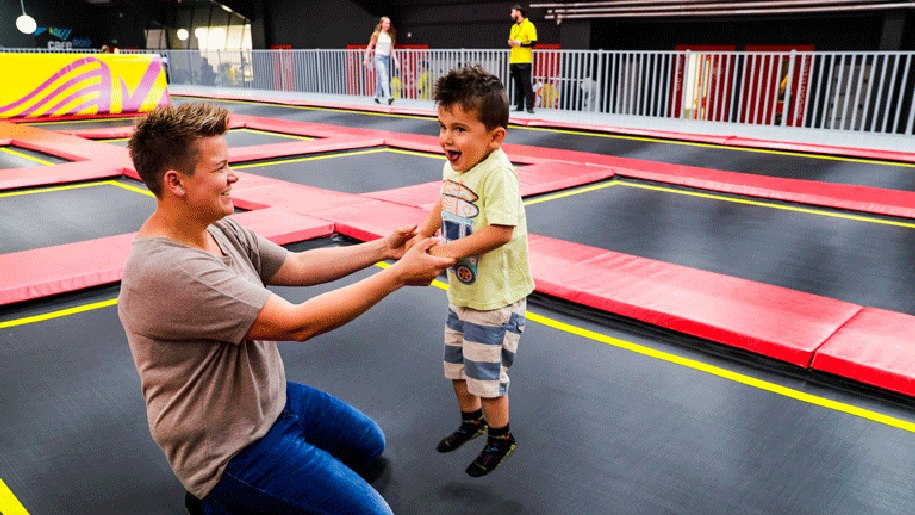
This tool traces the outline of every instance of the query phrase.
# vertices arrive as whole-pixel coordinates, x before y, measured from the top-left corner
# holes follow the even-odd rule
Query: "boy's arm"
[[[441,243],[429,249],[429,253],[436,256],[458,259],[471,256],[478,256],[499,248],[510,241],[513,234],[514,226],[492,224],[484,227],[480,230],[463,238],[445,243]]]
[[[414,240],[420,240],[425,238],[434,236],[439,229],[441,224],[441,220],[442,202],[440,197],[438,201],[435,205],[424,223],[417,228]]]

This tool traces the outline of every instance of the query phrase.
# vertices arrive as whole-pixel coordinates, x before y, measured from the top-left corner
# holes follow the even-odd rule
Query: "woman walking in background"
[[[389,105],[394,102],[390,87],[391,63],[399,70],[399,63],[395,54],[396,32],[389,17],[382,17],[377,24],[365,52],[364,63],[367,68],[370,63],[370,56],[373,46],[375,53],[375,63],[377,83],[375,102],[380,104],[386,98]]]

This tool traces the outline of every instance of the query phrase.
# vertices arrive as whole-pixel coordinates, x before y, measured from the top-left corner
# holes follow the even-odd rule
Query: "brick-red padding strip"
[[[120,177],[126,170],[124,166],[105,160],[98,161],[84,161],[60,164],[51,166],[9,169],[0,169],[0,190],[7,190],[26,187],[45,186],[81,181]]]
[[[359,204],[316,211],[310,215],[334,222],[335,231],[350,237],[364,241],[369,241],[380,238],[401,227],[422,224],[428,216],[429,211],[420,208],[376,200],[369,199],[368,203]]]
[[[630,255],[616,253],[544,237],[530,236],[530,262],[538,291],[677,331],[753,352],[806,368],[818,347],[861,308],[857,305],[783,288]]]
[[[819,348],[812,362],[811,368],[856,380],[860,382],[915,397],[915,316],[876,308],[865,308],[843,326]]]
[[[119,281],[135,234],[125,234],[62,245],[0,255],[0,305],[35,299]],[[278,209],[263,209],[233,216],[240,223],[279,244],[283,244],[331,235],[333,231],[333,223]]]

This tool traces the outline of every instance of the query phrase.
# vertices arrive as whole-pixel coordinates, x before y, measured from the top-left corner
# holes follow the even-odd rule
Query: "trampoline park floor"
[[[355,405],[378,421],[387,436],[386,468],[374,484],[397,513],[915,513],[915,493],[910,484],[915,452],[915,398],[834,375],[538,293],[530,298],[528,325],[511,375],[512,426],[519,450],[489,477],[471,480],[463,471],[479,450],[475,442],[452,454],[435,453],[435,444],[459,422],[451,388],[441,373],[441,334],[446,312],[445,284],[400,290],[351,324],[303,344],[281,343],[288,378],[321,388]],[[31,513],[181,513],[184,493],[148,432],[138,378],[114,306],[118,287],[101,281],[0,306],[0,416],[7,426],[0,434],[0,513],[16,507]],[[912,219],[800,204],[600,174],[574,185],[533,188],[526,195],[529,229],[539,250],[543,237],[677,266],[912,315],[915,283],[910,265],[915,245]],[[274,133],[255,123],[234,127],[228,136],[237,157],[239,207],[260,212],[291,213],[331,220],[337,233],[370,235],[422,215],[434,198],[442,166],[434,120],[323,109],[301,109],[226,101],[234,114],[271,117],[310,124],[297,133]],[[0,259],[135,231],[153,208],[148,190],[128,175],[0,191]],[[518,130],[514,150],[528,187],[552,169],[542,156],[608,155],[615,140],[581,133]],[[134,119],[42,123],[38,127],[105,139],[116,149]],[[915,171],[909,164],[835,160],[840,166],[822,174],[838,177],[846,166],[893,176],[890,191],[911,192],[906,182]],[[693,167],[683,144],[644,140],[641,158]],[[274,290],[294,303],[365,276],[371,269],[332,285]],[[350,243],[337,235],[287,245],[294,250]],[[768,154],[710,160],[725,171],[728,160],[761,163],[757,170],[766,175]],[[815,157],[775,153],[799,170]],[[334,146],[335,133],[353,128],[350,147]],[[540,151],[523,148],[550,133],[556,137]],[[739,150],[696,146],[702,152]],[[598,169],[606,160],[576,171]],[[315,144],[313,155],[301,150]]]
[[[308,383],[348,401],[377,420],[387,436],[386,470],[374,484],[397,513],[867,513],[910,513],[915,506],[915,494],[910,485],[914,412],[889,402],[820,385],[773,364],[772,371],[695,350],[681,336],[609,319],[600,314],[531,298],[529,320],[512,374],[512,427],[519,443],[518,451],[488,478],[471,479],[462,471],[479,450],[476,442],[452,454],[438,454],[433,447],[459,421],[450,388],[441,373],[441,330],[448,302],[439,286],[400,290],[354,323],[303,344],[287,343],[280,345],[289,379]],[[6,428],[0,435],[0,466],[5,484],[31,513],[181,513],[182,491],[148,433],[137,375],[113,306],[118,288],[112,286],[5,310],[0,320],[0,408]],[[278,295],[300,302],[340,284],[314,288],[276,288]],[[296,249],[334,243],[321,240],[292,247]],[[367,271],[341,282],[359,280]]]
[[[5,169],[26,168],[42,166],[49,166],[66,162],[66,160],[48,154],[10,145],[0,146],[0,169]]]

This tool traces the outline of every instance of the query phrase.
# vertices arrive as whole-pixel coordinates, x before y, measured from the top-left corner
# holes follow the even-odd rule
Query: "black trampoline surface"
[[[626,179],[610,181],[579,190],[577,194],[556,198],[545,196],[527,202],[528,229],[531,233],[775,285],[873,307],[883,308],[915,315],[915,225],[912,221],[861,215],[778,202],[756,200]]]
[[[68,161],[52,155],[19,147],[15,146],[0,146],[0,169],[27,168],[53,165],[68,162]]]
[[[133,127],[134,123],[142,116],[124,117],[92,118],[76,120],[41,122],[31,123],[27,125],[47,130],[58,131],[65,131],[91,129]]]
[[[236,170],[310,186],[336,191],[352,193],[362,193],[386,190],[441,180],[444,161],[443,155],[417,152],[391,148],[374,148],[354,151],[294,157],[247,163],[233,163],[232,168]]]
[[[245,128],[231,129],[225,135],[227,144],[231,148],[251,146],[266,144],[291,142],[292,141],[304,141],[316,139],[311,137],[284,134]],[[129,138],[117,138],[115,139],[104,139],[99,141],[116,145],[123,147],[127,147]]]
[[[0,253],[9,253],[70,243],[137,231],[155,207],[155,201],[141,182],[125,178],[114,180],[94,181],[61,186],[32,188],[0,192]]]
[[[441,335],[447,303],[444,291],[428,287],[402,289],[349,325],[305,343],[282,343],[281,348],[289,379],[321,388],[361,409],[377,421],[386,434],[388,467],[374,484],[397,513],[528,513],[914,513],[915,497],[910,478],[915,455],[915,409],[910,405],[834,389],[810,380],[740,364],[667,341],[667,336],[636,326],[564,310],[531,299],[529,320],[511,375],[512,428],[519,449],[490,476],[472,480],[463,471],[483,444],[475,442],[451,454],[434,451],[438,439],[455,428],[459,420],[450,385],[441,375]],[[6,485],[30,513],[157,514],[182,512],[183,491],[148,432],[138,376],[113,306],[15,326],[8,321],[115,298],[118,287],[106,287],[71,296],[0,308],[0,415],[5,424],[0,436],[0,465]],[[552,320],[635,344],[639,352],[561,331]],[[830,400],[881,414],[893,422],[885,424],[824,407]],[[743,375],[711,374],[669,362],[667,352]],[[338,285],[315,288],[277,288],[277,293],[296,303]],[[744,384],[733,377],[751,377],[782,391],[783,395]]]
[[[552,129],[511,126],[505,143],[572,150],[629,158],[785,178],[812,180],[830,183],[857,185],[904,191],[915,191],[915,163],[890,163],[832,156],[820,156],[786,152],[735,148],[687,142]],[[439,127],[434,119],[416,116],[311,108],[306,109],[238,101],[216,102],[237,113],[372,129],[437,136]],[[207,101],[201,98],[185,98],[173,97],[174,103],[198,103]]]

